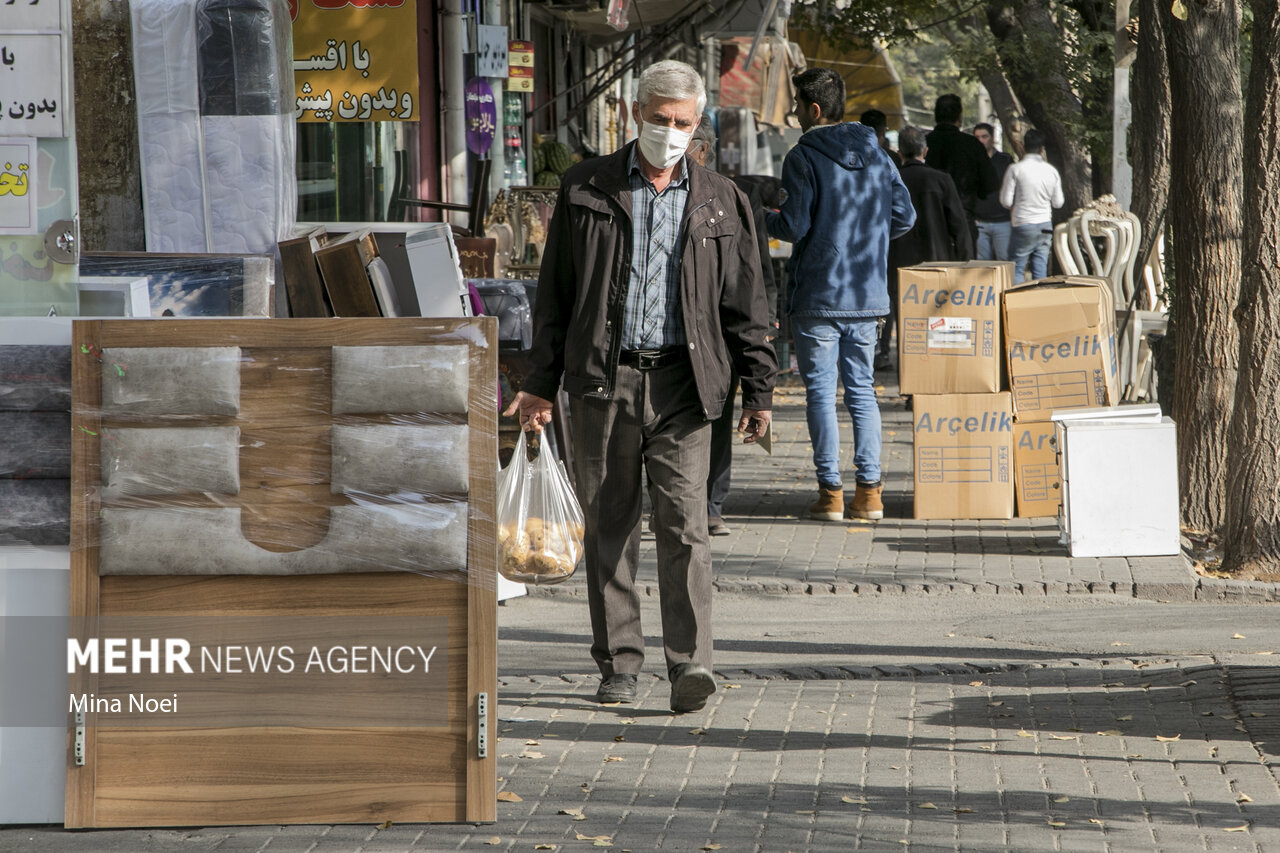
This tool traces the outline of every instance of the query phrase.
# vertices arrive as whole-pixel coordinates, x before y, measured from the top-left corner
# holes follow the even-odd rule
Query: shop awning
[[[610,4],[609,0],[594,3],[548,3],[543,8],[566,23],[573,33],[587,38],[594,43],[611,41],[664,24],[705,7],[715,7],[724,5],[724,0],[639,0],[629,0],[626,13],[627,23],[625,29],[619,30],[608,22]]]
[[[820,34],[812,31],[792,30],[790,36],[802,49],[809,67],[825,67],[833,69],[842,76],[846,84],[846,100],[845,119],[856,121],[863,111],[874,108],[886,113],[888,127],[895,130],[907,123],[900,79],[890,58],[884,50],[874,46],[862,48],[836,48],[822,41]]]

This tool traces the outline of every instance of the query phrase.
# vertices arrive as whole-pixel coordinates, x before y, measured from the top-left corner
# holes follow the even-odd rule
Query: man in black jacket
[[[926,137],[927,151],[925,161],[928,166],[946,172],[952,177],[968,217],[972,237],[976,240],[976,209],[978,201],[999,188],[994,169],[984,146],[974,137],[961,131],[962,107],[959,97],[953,94],[943,94],[935,103],[935,128]]]
[[[889,282],[893,312],[886,320],[880,335],[876,369],[889,368],[889,346],[896,315],[898,269],[932,261],[962,261],[973,259],[974,246],[966,215],[952,178],[947,174],[926,165],[927,149],[924,132],[919,128],[908,126],[899,131],[899,149],[904,160],[901,170],[901,177],[908,190],[917,215],[915,225],[905,234],[891,241],[889,249]]]
[[[716,688],[712,673],[711,572],[705,496],[712,419],[721,414],[728,393],[731,359],[741,378],[744,405],[738,428],[750,443],[767,433],[776,363],[769,341],[757,238],[747,200],[729,179],[690,162],[685,154],[705,103],[705,87],[695,69],[681,62],[663,60],[640,75],[633,111],[640,138],[615,153],[576,164],[563,177],[542,260],[534,314],[533,365],[507,415],[518,411],[524,428],[538,430],[550,422],[553,397],[561,385],[569,396],[571,433],[578,497],[584,511],[586,577],[593,636],[592,653],[603,678],[595,696],[599,702],[630,702],[636,697],[645,644],[635,580],[639,557],[642,485],[647,472],[654,515],[663,639],[673,712],[699,711]]]

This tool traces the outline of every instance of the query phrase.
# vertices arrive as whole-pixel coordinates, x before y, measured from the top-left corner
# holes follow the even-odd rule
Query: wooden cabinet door
[[[491,319],[412,319],[165,321],[89,321],[76,323],[73,356],[73,482],[71,626],[76,651],[100,650],[96,673],[86,657],[69,667],[67,827],[493,821],[496,808],[494,737],[496,709],[496,323]],[[434,412],[430,401],[411,411],[350,412],[333,405],[335,347],[387,347],[401,372],[415,382],[412,362],[396,353],[465,345],[465,411]],[[465,485],[447,491],[335,487],[334,441],[340,427],[407,427],[445,427],[464,437],[453,459],[433,460],[411,453],[405,469],[438,461],[466,470]],[[211,413],[128,410],[103,401],[104,382],[153,370],[192,348],[238,348],[239,384],[237,404]],[[234,429],[239,485],[201,488],[200,468],[206,445],[179,455],[155,482],[122,474],[130,465],[153,466],[157,457],[121,461],[119,449],[146,429]],[[401,646],[436,649],[427,700],[386,685],[394,674],[368,665],[369,650],[397,632]],[[436,528],[401,526],[391,566],[374,565],[386,542],[375,530],[347,523],[348,546],[336,546],[342,512],[434,513],[443,506],[459,520]],[[307,647],[333,649],[335,641],[372,674],[358,678],[332,666],[319,694],[287,692],[306,680]],[[254,682],[245,673],[244,652],[229,653],[241,641],[291,651],[292,671]],[[186,640],[193,672],[151,673],[147,637]],[[142,656],[125,653],[125,675],[107,673],[108,637],[126,638],[138,633]],[[118,518],[177,525],[170,539],[128,540]],[[203,520],[239,514],[239,528],[218,539]],[[442,556],[444,531],[461,543],[457,565]],[[197,368],[193,387],[176,393],[202,395]],[[121,699],[120,712],[100,703]],[[132,696],[145,696],[131,715]]]

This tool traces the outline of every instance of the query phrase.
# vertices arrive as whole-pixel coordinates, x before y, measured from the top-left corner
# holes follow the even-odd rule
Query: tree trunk
[[[1237,319],[1240,337],[1240,359],[1231,432],[1228,499],[1224,541],[1226,569],[1234,573],[1275,578],[1280,572],[1280,424],[1275,415],[1280,409],[1280,7],[1275,0],[1250,0],[1253,11],[1253,57],[1250,72],[1245,126],[1250,130],[1244,145],[1244,185],[1249,188],[1244,201],[1243,267]]]
[[[1138,42],[1132,77],[1131,98],[1133,117],[1130,134],[1133,175],[1132,212],[1138,217],[1143,230],[1138,263],[1148,258],[1164,225],[1167,212],[1170,176],[1169,154],[1171,117],[1168,58],[1166,41],[1170,16],[1166,0],[1138,0]]]
[[[1015,95],[1003,70],[998,67],[989,67],[980,71],[980,79],[991,98],[992,104],[1001,123],[1007,144],[1020,158],[1023,153],[1023,136],[1026,129],[1021,119],[1021,111]]]
[[[1066,43],[1051,14],[1046,0],[1012,3],[991,0],[987,7],[988,26],[995,37],[1003,69],[1030,123],[1046,135],[1046,158],[1060,168],[1065,199],[1064,214],[1068,214],[1092,201],[1092,184],[1090,154],[1078,131],[1084,122],[1081,99],[1072,88],[1061,52]],[[1054,50],[1045,50],[1044,45],[1054,45]]]
[[[1225,517],[1228,438],[1239,359],[1239,334],[1232,314],[1238,299],[1241,273],[1242,131],[1238,40],[1240,16],[1236,0],[1200,0],[1187,4],[1188,20],[1171,20],[1168,40],[1172,113],[1171,167],[1170,210],[1175,278],[1174,312],[1178,335],[1174,421],[1178,424],[1178,462],[1183,523],[1192,530],[1217,535]]]

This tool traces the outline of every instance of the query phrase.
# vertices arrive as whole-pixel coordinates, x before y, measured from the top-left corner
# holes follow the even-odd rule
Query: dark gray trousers
[[[711,572],[706,510],[706,493],[711,425],[701,412],[691,367],[687,361],[646,371],[619,365],[612,399],[572,396],[570,400],[571,429],[577,492],[585,517],[585,566],[593,639],[591,652],[603,676],[639,673],[643,664],[644,636],[640,620],[640,601],[636,586],[642,514],[642,489],[646,470],[654,514],[663,641],[668,672],[678,663],[691,662],[712,667]]]

